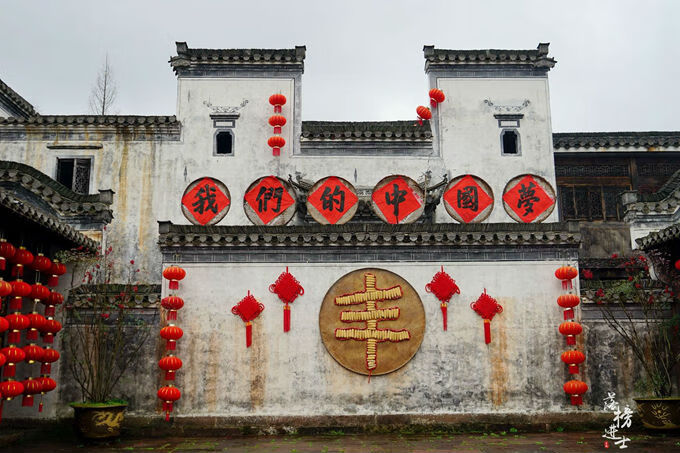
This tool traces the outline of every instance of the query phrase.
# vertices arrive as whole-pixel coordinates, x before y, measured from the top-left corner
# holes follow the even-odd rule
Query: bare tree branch
[[[106,115],[112,113],[112,109],[115,103],[117,95],[117,88],[112,69],[109,63],[107,54],[104,64],[98,73],[96,81],[91,91],[89,102],[90,108],[90,112],[95,115]]]

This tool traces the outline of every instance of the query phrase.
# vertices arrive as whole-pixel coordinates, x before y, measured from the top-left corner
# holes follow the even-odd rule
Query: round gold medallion
[[[323,343],[333,358],[344,367],[354,372],[367,375],[379,375],[392,372],[406,364],[415,354],[419,348],[423,338],[425,329],[425,312],[419,295],[407,281],[395,273],[383,269],[367,268],[350,272],[336,281],[327,293],[320,308],[319,323]]]

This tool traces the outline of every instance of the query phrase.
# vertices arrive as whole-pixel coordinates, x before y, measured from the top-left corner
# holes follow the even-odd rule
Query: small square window
[[[224,130],[218,131],[215,135],[215,155],[233,155],[233,135],[231,131]]]
[[[501,132],[501,139],[502,155],[520,155],[520,148],[519,135],[518,131],[510,129],[506,129]]]
[[[89,158],[57,158],[57,181],[74,192],[81,194],[89,194],[89,186],[92,160]]]

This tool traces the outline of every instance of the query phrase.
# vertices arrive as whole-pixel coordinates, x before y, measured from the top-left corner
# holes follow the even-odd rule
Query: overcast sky
[[[680,130],[680,1],[600,1],[524,1],[520,0],[484,1],[337,1],[168,1],[16,1],[0,0],[0,77],[45,114],[88,113],[88,94],[107,53],[115,71],[119,94],[116,109],[119,114],[175,114],[176,81],[167,60],[175,53],[175,41],[187,41],[191,48],[291,48],[298,44],[308,46],[303,83],[303,120],[390,120],[415,118],[415,107],[428,101],[422,48],[425,43],[448,49],[534,49],[539,42],[550,42],[550,55],[559,61],[550,76],[553,131]]]

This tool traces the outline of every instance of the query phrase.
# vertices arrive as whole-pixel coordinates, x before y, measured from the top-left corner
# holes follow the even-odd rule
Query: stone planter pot
[[[70,405],[74,410],[74,428],[79,436],[86,439],[105,439],[119,437],[120,431],[127,403],[71,403]]]
[[[671,397],[667,398],[634,398],[644,426],[649,429],[664,430],[676,429],[680,428],[680,397]]]

